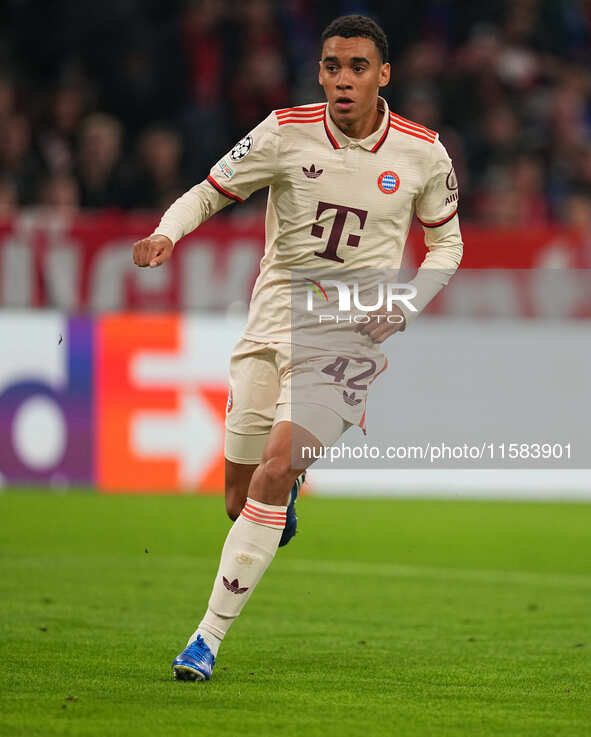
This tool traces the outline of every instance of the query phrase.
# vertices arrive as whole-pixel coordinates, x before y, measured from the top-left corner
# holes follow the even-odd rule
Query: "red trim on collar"
[[[327,118],[328,105],[326,105],[324,111],[323,119],[325,131],[334,149],[342,149],[328,127]],[[387,138],[390,126],[388,120],[385,129],[380,139],[379,140],[370,151],[374,153],[377,152]]]
[[[370,151],[374,153],[377,152],[384,142],[388,134],[390,128],[389,121],[387,123],[383,134],[379,141],[378,141]]]
[[[330,130],[327,123],[327,116],[328,104],[325,106],[323,119],[325,131],[334,149],[339,149],[342,147],[338,143],[333,135]]]

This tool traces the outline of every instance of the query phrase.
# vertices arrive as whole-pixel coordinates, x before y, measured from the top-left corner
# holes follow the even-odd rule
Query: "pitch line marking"
[[[539,573],[523,571],[512,571],[442,568],[423,566],[401,565],[366,562],[292,559],[281,564],[294,572],[317,573],[322,575],[335,574],[372,576],[400,578],[436,579],[442,582],[448,580],[457,581],[508,584],[519,585],[523,584],[560,586],[586,589],[591,587],[591,577],[581,574]]]

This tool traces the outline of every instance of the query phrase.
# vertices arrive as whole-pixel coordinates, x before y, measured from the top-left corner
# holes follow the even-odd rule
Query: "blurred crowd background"
[[[391,84],[383,93],[395,111],[438,131],[454,162],[460,183],[462,218],[489,225],[541,225],[556,221],[591,229],[591,0],[512,0],[483,3],[476,0],[414,0],[408,3],[244,0],[51,0],[4,0],[0,5],[0,218],[28,206],[44,206],[70,212],[82,209],[162,210],[182,192],[205,177],[212,163],[274,108],[324,100],[317,82],[318,38],[325,24],[342,13],[359,12],[371,15],[384,27],[389,39],[393,71]],[[260,208],[265,200],[257,196],[247,207]]]

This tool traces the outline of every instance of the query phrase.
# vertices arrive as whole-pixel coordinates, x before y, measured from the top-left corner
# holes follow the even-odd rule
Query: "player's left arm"
[[[458,184],[451,160],[438,137],[432,147],[432,156],[429,174],[424,188],[415,203],[415,213],[423,228],[427,253],[412,282],[417,290],[417,296],[411,301],[416,311],[410,311],[405,304],[401,304],[407,323],[413,321],[448,282],[459,266],[463,253],[463,245],[458,216]]]
[[[451,159],[438,137],[431,146],[425,185],[415,203],[415,212],[423,228],[427,253],[415,277],[410,284],[416,288],[416,295],[407,303],[401,301],[400,306],[394,305],[392,310],[397,312],[398,321],[365,324],[358,331],[368,333],[374,342],[381,342],[394,333],[403,331],[449,281],[459,266],[463,252],[463,245],[458,216],[458,185]],[[412,304],[413,310],[407,304]]]

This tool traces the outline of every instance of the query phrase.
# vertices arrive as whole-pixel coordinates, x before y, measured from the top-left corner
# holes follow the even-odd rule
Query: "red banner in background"
[[[0,307],[53,307],[69,312],[105,312],[140,309],[159,310],[221,310],[246,308],[264,248],[264,222],[262,217],[217,216],[180,242],[171,261],[160,269],[138,269],[131,261],[131,247],[134,241],[152,232],[159,221],[156,216],[106,213],[80,216],[70,220],[37,212],[26,212],[13,220],[0,222]],[[462,268],[467,269],[498,269],[591,268],[591,245],[574,232],[559,227],[493,230],[464,225],[462,229],[465,246]],[[407,266],[418,266],[426,254],[421,227],[414,227],[409,236],[405,259]]]
[[[13,221],[0,223],[0,307],[40,307],[49,306],[71,312],[98,312],[142,309],[157,310],[222,310],[234,305],[244,308],[248,303],[264,247],[264,228],[259,218],[249,221],[223,217],[203,225],[198,231],[182,240],[173,258],[160,269],[139,269],[132,263],[132,243],[153,231],[159,220],[154,216],[105,214],[79,216],[73,220],[26,213]]]

